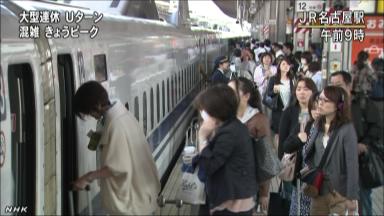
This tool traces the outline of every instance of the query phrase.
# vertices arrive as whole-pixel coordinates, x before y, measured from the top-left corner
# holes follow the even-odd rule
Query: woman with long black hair
[[[277,102],[276,106],[272,111],[272,119],[271,128],[275,135],[275,143],[278,143],[278,138],[280,119],[283,111],[290,105],[292,97],[294,87],[295,83],[294,73],[291,69],[291,63],[288,58],[284,57],[281,60],[278,66],[276,74],[269,79],[267,90],[267,95],[273,98],[277,96]],[[281,159],[283,155],[281,151],[278,156]]]

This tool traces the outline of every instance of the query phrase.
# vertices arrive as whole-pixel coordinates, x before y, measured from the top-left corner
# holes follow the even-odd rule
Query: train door
[[[75,89],[73,73],[73,64],[71,56],[68,54],[63,55],[58,55],[58,76],[60,92],[60,100],[61,120],[60,124],[61,128],[61,160],[61,174],[62,178],[61,191],[61,197],[62,215],[69,215],[69,202],[68,192],[71,188],[70,182],[74,181],[77,175],[77,165],[78,157],[77,159],[76,127],[75,118],[73,113],[72,104]],[[74,203],[77,203],[76,196],[74,198]],[[77,213],[77,206],[74,207]]]
[[[36,122],[34,84],[33,75],[31,67],[29,64],[19,64],[15,65],[10,65],[8,69],[9,95],[11,119],[12,123],[11,128],[11,148],[12,160],[11,164],[12,170],[12,174],[14,181],[14,195],[13,193],[14,206],[26,207],[26,212],[30,213],[35,212],[36,178]]]

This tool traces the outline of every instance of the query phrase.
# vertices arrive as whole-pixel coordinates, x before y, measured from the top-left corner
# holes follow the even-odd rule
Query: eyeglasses
[[[332,102],[332,101],[326,98],[320,96],[318,99],[319,104],[321,101],[321,103],[325,103]]]

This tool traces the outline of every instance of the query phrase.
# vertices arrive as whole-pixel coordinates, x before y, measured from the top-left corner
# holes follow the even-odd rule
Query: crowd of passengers
[[[195,106],[203,118],[199,132],[199,166],[204,169],[207,176],[206,181],[207,203],[200,208],[200,214],[223,215],[251,215],[258,211],[267,214],[269,209],[280,208],[269,202],[271,178],[262,182],[256,181],[258,173],[254,172],[257,159],[252,149],[258,138],[273,137],[264,141],[272,145],[279,160],[284,160],[285,154],[294,157],[294,174],[292,179],[287,180],[282,178],[279,190],[286,201],[290,202],[285,215],[325,215],[336,214],[341,215],[350,214],[372,215],[372,188],[380,186],[384,183],[374,184],[362,171],[373,152],[383,160],[384,156],[383,133],[383,89],[384,59],[376,58],[370,64],[368,52],[358,52],[357,60],[349,71],[332,72],[328,80],[324,81],[320,63],[321,58],[320,51],[313,44],[308,51],[293,53],[293,44],[286,42],[285,44],[253,41],[242,44],[237,42],[232,57],[221,56],[216,59],[214,69],[209,81],[211,85],[195,99]],[[325,178],[318,192],[312,194],[303,179],[303,172],[317,167],[321,169]]]
[[[293,48],[292,43],[272,43],[267,40],[261,43],[254,40],[242,46],[238,44],[231,58],[223,56],[217,57],[212,75],[209,80],[210,86],[199,94],[194,101],[194,106],[200,112],[201,121],[198,133],[198,155],[193,161],[202,171],[201,178],[205,183],[206,203],[199,208],[199,215],[252,215],[256,214],[301,215],[356,215],[357,211],[362,215],[372,215],[371,189],[383,185],[383,160],[384,156],[383,137],[383,59],[374,59],[370,64],[368,53],[361,51],[350,72],[342,71],[331,73],[327,83],[323,82],[323,76],[319,62],[320,58],[316,47],[312,45],[310,51],[292,54]],[[88,115],[97,120],[96,131],[87,133],[90,138],[88,149],[95,142],[100,154],[101,162],[99,168],[85,173],[72,183],[73,188],[80,190],[95,181],[100,181],[101,204],[105,214],[118,215],[154,215],[158,206],[157,199],[161,188],[157,168],[146,138],[136,118],[117,100],[111,100],[105,88],[98,81],[89,81],[82,84],[77,90],[73,100],[73,111],[81,119],[86,120]],[[281,179],[277,196],[270,189],[272,179]]]

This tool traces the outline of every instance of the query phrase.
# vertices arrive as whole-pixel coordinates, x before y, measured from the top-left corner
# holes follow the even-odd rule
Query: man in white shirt
[[[102,126],[101,137],[98,144],[101,150],[101,168],[97,170],[89,172],[78,179],[74,182],[74,187],[78,189],[82,189],[96,179],[100,179],[101,197],[103,207],[107,214],[118,215],[148,215],[153,213],[157,207],[157,197],[160,190],[160,183],[157,170],[148,144],[142,130],[134,116],[118,101],[114,103],[110,102],[107,92],[102,85],[95,81],[90,81],[83,84],[77,91],[74,97],[74,111],[76,115],[83,119],[83,115],[89,115],[100,121]]]

